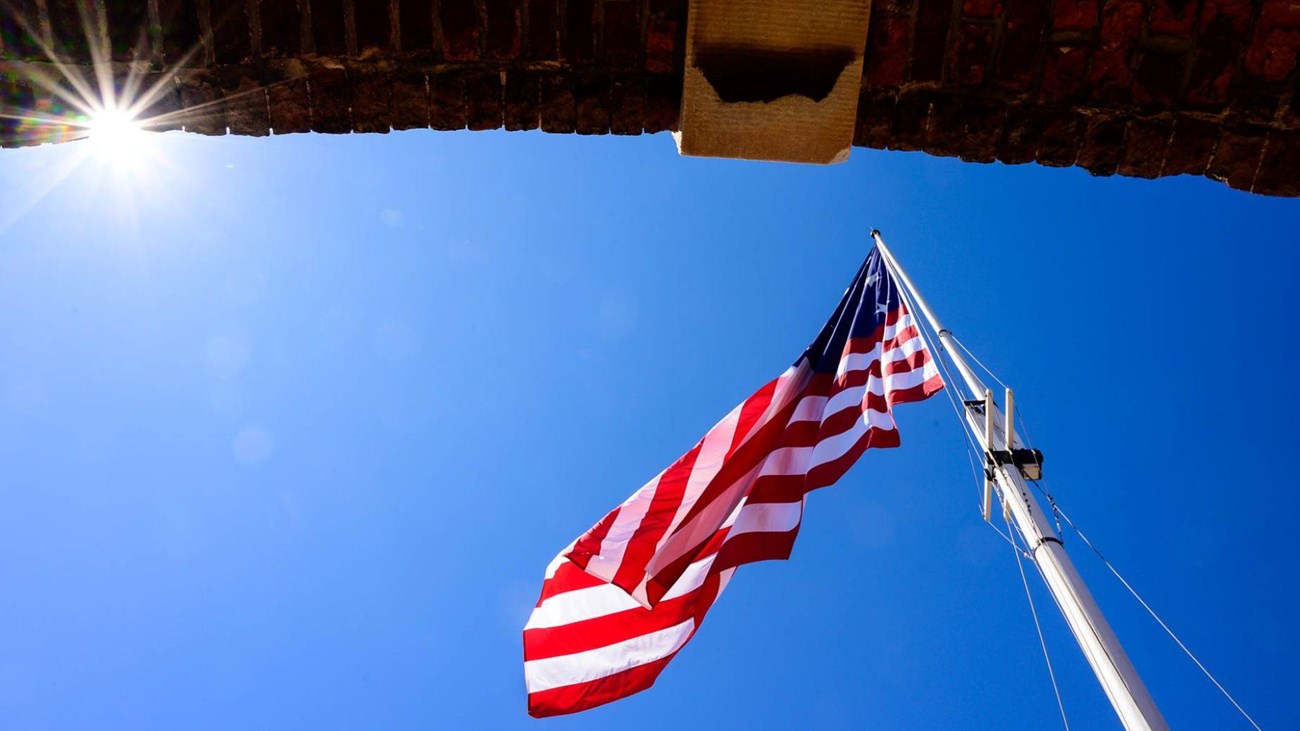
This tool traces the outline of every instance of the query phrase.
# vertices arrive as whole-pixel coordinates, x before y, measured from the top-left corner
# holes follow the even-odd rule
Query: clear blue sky
[[[1300,311],[1300,202],[1250,196],[1202,179],[1099,179],[1075,169],[970,165],[922,155],[855,150],[848,164],[825,168],[678,158],[667,135],[632,139],[521,134],[409,132],[382,136],[211,139],[171,132],[151,139],[152,155],[126,171],[94,156],[54,183],[84,143],[0,152],[0,610],[0,726],[6,729],[709,728],[1054,729],[1061,725],[1010,547],[981,522],[960,430],[945,398],[899,409],[903,448],[868,453],[840,484],[813,495],[792,561],[743,567],[696,637],[649,692],[578,716],[536,722],[525,715],[520,632],[554,553],[691,445],[722,414],[793,361],[823,323],[879,227],[948,325],[1016,390],[1058,500],[1268,730],[1300,719],[1295,542],[1297,413],[1294,316]],[[1078,541],[1066,538],[1073,555],[1174,729],[1249,728]],[[1109,707],[1036,577],[1031,578],[1073,729],[1118,728]]]

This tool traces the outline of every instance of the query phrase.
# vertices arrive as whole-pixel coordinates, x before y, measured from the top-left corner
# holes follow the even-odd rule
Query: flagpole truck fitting
[[[1161,731],[1169,728],[1114,633],[1069,558],[1060,539],[1027,483],[1041,477],[1042,455],[1035,449],[1016,448],[1012,391],[1005,390],[1005,411],[1000,414],[992,393],[969,366],[948,329],[944,327],[884,241],[878,229],[870,233],[889,269],[902,286],[904,301],[918,309],[939,341],[934,357],[946,357],[964,381],[964,418],[985,454],[986,486],[981,507],[984,519],[989,521],[994,490],[1028,551],[1121,722],[1128,731]]]

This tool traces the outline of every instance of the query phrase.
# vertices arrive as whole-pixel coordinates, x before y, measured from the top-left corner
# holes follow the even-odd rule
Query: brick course
[[[87,67],[93,44],[103,44],[114,79],[140,73],[161,91],[147,112],[155,127],[211,134],[386,132],[396,128],[544,130],[551,133],[636,134],[674,130],[678,123],[688,0],[156,0],[12,0],[0,4],[0,105],[7,114],[50,110],[54,102],[30,80],[61,62]],[[924,151],[971,161],[1082,166],[1095,174],[1152,177],[1183,174],[1203,175],[1247,191],[1300,196],[1300,0],[873,0],[854,144],[868,147]],[[67,139],[62,125],[38,128],[0,119],[0,145],[8,147]]]

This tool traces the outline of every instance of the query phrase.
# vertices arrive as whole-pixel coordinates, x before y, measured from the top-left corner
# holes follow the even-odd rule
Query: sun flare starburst
[[[31,209],[65,181],[76,180],[88,191],[95,191],[90,199],[132,219],[136,202],[146,196],[154,198],[174,192],[180,180],[180,168],[158,140],[156,131],[183,128],[191,110],[183,112],[167,101],[174,93],[174,67],[158,73],[138,63],[125,64],[115,59],[104,32],[102,15],[87,11],[94,4],[79,4],[87,60],[70,61],[66,51],[58,51],[44,39],[34,17],[14,14],[4,19],[15,23],[14,29],[44,57],[0,70],[0,84],[7,82],[24,91],[19,105],[0,105],[0,134],[22,146],[79,141],[54,157],[59,161],[29,179],[27,186],[0,199],[0,232]],[[142,29],[136,59],[149,57],[149,36]],[[197,49],[191,49],[177,63],[182,67]]]
[[[128,162],[139,157],[145,151],[144,147],[150,142],[142,122],[129,111],[113,106],[108,106],[94,112],[89,119],[86,129],[95,153],[117,162]]]

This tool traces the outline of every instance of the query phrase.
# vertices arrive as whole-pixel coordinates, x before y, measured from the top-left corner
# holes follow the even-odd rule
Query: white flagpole
[[[1018,463],[1014,456],[1015,432],[997,424],[1001,416],[987,389],[966,362],[948,330],[944,327],[886,245],[878,230],[871,235],[891,271],[902,284],[905,297],[913,302],[938,336],[943,352],[959,372],[966,388],[965,417],[973,432],[985,446],[986,468],[990,473],[1003,508],[1008,512],[1084,654],[1127,731],[1167,731],[1168,726],[1109,625],[1066,554],[1062,543],[1034,495]],[[986,402],[996,413],[986,413]]]

